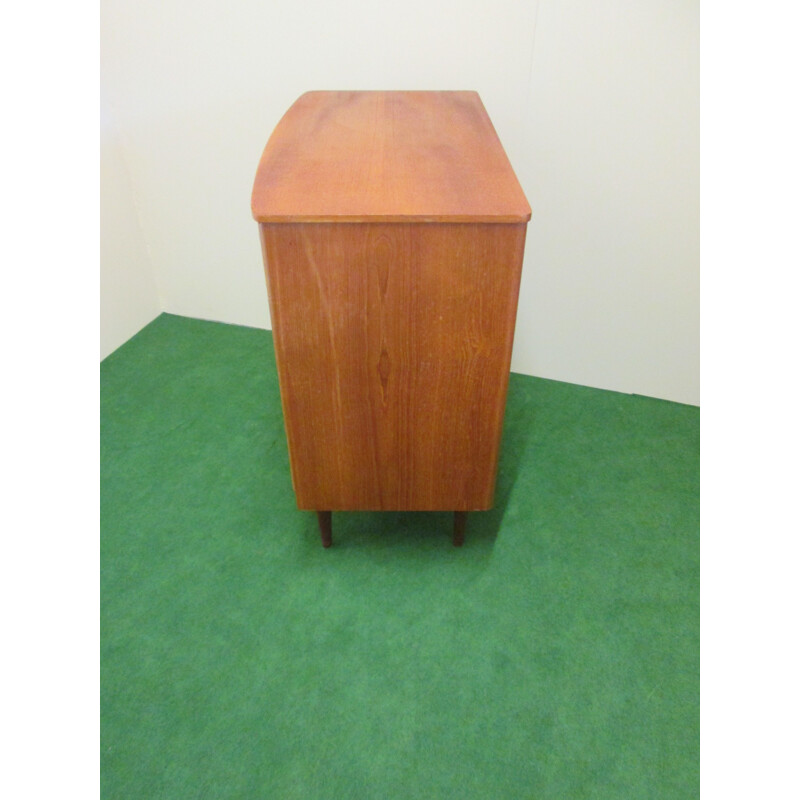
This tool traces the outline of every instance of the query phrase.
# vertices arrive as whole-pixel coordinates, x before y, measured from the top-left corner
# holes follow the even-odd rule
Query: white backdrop
[[[299,95],[310,89],[474,89],[479,91],[534,211],[528,234],[512,369],[525,374],[699,404],[699,10],[697,0],[413,0],[398,5],[366,0],[288,3],[233,0],[225,4],[203,0],[104,0],[101,9],[101,88],[103,111],[101,355],[113,350],[161,311],[259,327],[270,327],[257,229],[249,213],[250,188],[260,154],[276,122]]]

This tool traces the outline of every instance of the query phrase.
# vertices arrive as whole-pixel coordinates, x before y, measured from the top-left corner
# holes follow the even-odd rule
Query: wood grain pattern
[[[252,214],[258,222],[393,222],[416,221],[441,222],[525,222],[531,217],[530,208],[478,94],[470,91],[418,92],[310,92],[301,96],[287,112],[268,141],[259,165],[252,194]]]
[[[507,387],[526,224],[382,223],[370,224],[338,224],[262,223],[260,227],[292,475],[298,508],[314,510],[482,510],[492,505]]]

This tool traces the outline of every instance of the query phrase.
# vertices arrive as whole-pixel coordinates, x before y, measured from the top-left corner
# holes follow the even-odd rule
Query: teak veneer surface
[[[254,184],[252,208],[260,230],[292,476],[298,507],[323,512],[338,510],[482,510],[492,506],[506,396],[525,236],[530,209],[476,92],[311,92],[298,99],[280,122],[265,148]],[[330,517],[319,516],[323,541],[330,543]],[[455,542],[463,542],[464,516],[456,517]]]
[[[280,224],[261,226],[276,355],[294,487],[299,508],[335,510],[481,510],[492,506],[508,378],[526,225],[381,223],[373,225],[328,224],[324,225]]]
[[[524,222],[530,218],[531,210],[478,94],[471,91],[362,91],[340,92],[316,91],[303,94],[284,115],[269,140],[259,164],[252,196],[252,214],[258,222],[430,221],[467,222]]]

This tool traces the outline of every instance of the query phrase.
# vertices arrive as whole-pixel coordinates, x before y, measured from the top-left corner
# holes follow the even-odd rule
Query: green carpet
[[[321,548],[314,514],[295,510],[270,332],[164,314],[101,364],[101,765],[102,797],[153,800],[160,798],[426,798],[558,798],[693,798],[699,794],[699,414],[698,408],[511,374],[495,510],[470,515],[464,548],[452,548],[449,513],[334,513],[334,548]]]

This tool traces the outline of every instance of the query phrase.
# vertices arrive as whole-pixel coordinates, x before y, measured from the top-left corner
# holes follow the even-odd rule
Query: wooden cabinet
[[[307,92],[288,110],[267,143],[255,179],[251,208],[260,230],[293,483],[299,508],[319,511],[324,544],[330,544],[330,510],[486,510],[492,505],[507,387],[526,228],[531,211],[478,95],[473,92]],[[465,516],[457,513],[455,543],[462,541]]]

